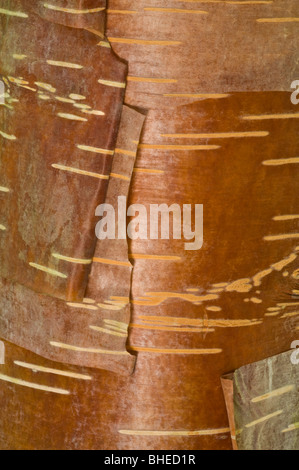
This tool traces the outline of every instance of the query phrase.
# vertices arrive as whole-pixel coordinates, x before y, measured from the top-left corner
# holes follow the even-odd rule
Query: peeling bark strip
[[[40,355],[58,362],[111,370],[123,374],[131,374],[136,359],[127,352],[128,329],[131,317],[131,307],[129,300],[131,293],[131,276],[132,266],[129,260],[127,239],[121,240],[105,240],[97,242],[93,266],[91,259],[72,258],[58,253],[52,253],[52,258],[62,263],[65,271],[71,265],[91,266],[91,274],[84,299],[80,302],[68,302],[39,294],[13,282],[0,280],[1,291],[0,302],[1,317],[0,322],[0,336]],[[116,145],[130,154],[130,158],[114,158],[111,171],[122,171],[127,174],[127,179],[120,182],[112,178],[109,182],[106,197],[106,203],[114,204],[119,195],[128,197],[129,188],[140,134],[145,118],[137,112],[124,106]],[[35,271],[41,270],[52,277],[64,278],[65,273],[32,263],[30,267]],[[38,367],[34,370],[63,376],[63,371],[58,371],[50,367],[45,369]],[[31,367],[23,361],[17,365],[26,368]],[[107,319],[107,311],[111,313]],[[104,256],[111,258],[104,260]]]
[[[82,29],[89,27],[103,32],[102,21],[105,16],[105,2],[92,0],[78,2],[83,7],[75,8],[78,3],[70,0],[61,3],[29,2],[18,0],[14,5],[14,10],[0,8],[0,18],[8,17],[2,24],[2,33],[6,39],[1,46],[0,72],[11,88],[13,113],[1,106],[0,138],[1,142],[1,192],[7,192],[10,187],[14,191],[1,203],[0,274],[7,279],[18,282],[38,292],[72,302],[82,302],[86,288],[96,242],[94,212],[99,203],[104,203],[112,166],[124,95],[127,72],[127,66],[115,56],[111,50],[103,50],[97,47],[98,37]],[[101,76],[109,86],[102,88],[98,81]],[[19,71],[20,63],[16,58],[22,58],[22,77]],[[42,38],[35,38],[38,31],[42,31]],[[91,152],[89,159],[85,151]]]
[[[279,355],[241,367],[233,374],[234,394],[234,412],[236,427],[239,431],[236,436],[239,451],[240,450],[298,450],[298,421],[299,417],[298,402],[299,372],[298,365],[292,364],[291,359],[292,350]]]
[[[136,359],[126,349],[130,319],[130,304],[127,300],[131,294],[131,270],[126,239],[116,242],[113,246],[96,243],[94,214],[97,206],[107,201],[111,203],[120,195],[128,196],[144,116],[123,106],[127,66],[115,56],[111,49],[98,49],[98,35],[104,32],[102,22],[106,4],[98,0],[66,1],[60,4],[37,2],[39,9],[22,0],[17,0],[13,14],[4,14],[11,19],[2,24],[7,41],[2,44],[0,72],[12,98],[13,114],[0,107],[1,168],[0,269],[1,279],[0,316],[0,336],[35,353],[58,362],[111,370],[123,374],[131,373]],[[86,374],[63,373],[63,368],[44,367],[24,361],[16,361],[15,365],[40,372],[86,380]],[[56,391],[9,374],[2,374],[1,380],[25,387],[51,391]],[[115,156],[115,147],[126,155],[126,161]],[[103,258],[112,259],[110,264],[92,263]],[[35,39],[34,33],[43,30],[43,41]],[[22,77],[17,69],[22,60]],[[96,30],[96,34],[88,32],[82,28]],[[24,10],[26,17],[18,13]]]

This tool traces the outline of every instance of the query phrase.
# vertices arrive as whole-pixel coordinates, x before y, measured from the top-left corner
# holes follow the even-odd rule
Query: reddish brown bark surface
[[[200,251],[185,251],[183,240],[139,240],[118,246],[120,257],[113,257],[115,246],[98,243],[95,258],[128,263],[128,256],[133,265],[132,279],[130,264],[114,269],[103,262],[93,264],[89,287],[110,310],[68,310],[63,301],[46,298],[44,311],[37,307],[30,309],[29,292],[19,301],[9,280],[2,281],[0,334],[5,344],[5,364],[0,367],[0,393],[1,449],[232,449],[230,431],[220,377],[242,366],[289,350],[292,341],[298,337],[298,312],[296,299],[292,298],[298,277],[298,110],[290,100],[290,84],[296,77],[295,51],[298,44],[295,21],[260,22],[262,18],[298,18],[298,4],[292,0],[241,5],[168,1],[163,12],[157,2],[114,0],[109,3],[107,36],[120,57],[128,60],[129,74],[125,101],[132,106],[139,106],[146,117],[134,170],[129,202],[149,205],[155,203],[204,204],[204,245]],[[124,363],[116,357],[94,356],[89,353],[50,349],[49,335],[56,331],[62,343],[95,346],[98,338],[100,348],[126,352],[126,335],[122,338],[87,329],[91,322],[107,330],[107,320],[128,324],[131,315],[131,326]],[[121,149],[135,153],[144,116],[133,110]],[[112,173],[129,177],[133,162],[126,159],[131,155],[116,151]],[[59,4],[64,8],[94,8],[94,2],[68,2]],[[110,201],[129,186],[121,187],[122,178],[111,177],[118,183],[110,188]],[[95,36],[101,55],[110,51],[108,40]],[[113,62],[123,70],[122,62],[113,55]],[[135,368],[132,373],[133,355],[137,356]],[[3,8],[11,7],[11,2],[3,2]],[[40,295],[32,291],[31,296],[40,299]],[[87,291],[88,300],[94,295]],[[70,46],[66,51],[75,54]]]

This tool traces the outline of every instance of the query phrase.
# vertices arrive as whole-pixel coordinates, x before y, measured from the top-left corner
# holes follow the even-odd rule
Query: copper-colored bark
[[[1,74],[6,84],[7,106],[1,108],[1,185],[9,190],[1,195],[1,223],[6,229],[1,231],[0,244],[1,273],[3,277],[16,281],[36,291],[71,301],[82,301],[85,291],[95,246],[95,209],[99,203],[104,202],[112,163],[123,99],[127,65],[116,59],[111,49],[99,47],[99,37],[83,29],[72,28],[53,22],[55,18],[42,18],[36,14],[36,8],[28,8],[26,1],[1,3],[27,17],[18,17],[1,14],[1,25],[5,40],[1,46]],[[99,80],[111,81],[113,86],[102,84]]]
[[[129,61],[129,74],[126,102],[147,110],[129,201],[148,205],[152,203],[204,204],[204,246],[197,252],[185,252],[183,241],[159,240],[134,241],[130,243],[130,259],[134,265],[131,286],[132,315],[128,351],[138,355],[134,374],[124,377],[112,371],[121,370],[117,361],[92,362],[86,354],[71,361],[68,356],[50,356],[43,344],[31,353],[22,338],[21,348],[5,341],[6,364],[0,368],[0,419],[3,425],[0,435],[1,448],[26,449],[232,449],[229,426],[220,377],[242,366],[288,350],[292,341],[298,337],[298,310],[291,296],[298,270],[298,228],[296,216],[298,212],[298,110],[290,101],[290,83],[296,78],[295,51],[298,44],[295,22],[267,24],[255,21],[260,18],[298,17],[297,1],[289,0],[261,5],[201,4],[199,9],[208,11],[209,15],[159,11],[144,11],[146,7],[159,8],[161,2],[110,0],[108,15],[108,36],[117,53]],[[115,283],[111,281],[112,269],[106,267],[102,282],[95,284],[93,274],[90,283],[107,299],[115,289],[127,289],[130,267],[126,277],[116,274]],[[81,327],[79,338],[82,343],[85,338],[83,314],[78,313],[62,325],[61,334],[68,335],[68,325]],[[7,322],[8,311],[1,317],[6,339],[17,343]],[[168,1],[165,8],[193,10],[191,3]],[[56,375],[57,371],[73,371],[86,377]],[[161,45],[160,41],[177,41],[181,44]],[[109,44],[103,39],[101,49],[109,51]],[[63,2],[70,8],[79,2]],[[97,341],[90,330],[88,340]],[[25,382],[10,383],[11,377]],[[45,316],[50,318],[51,309],[46,308]],[[110,370],[98,370],[91,367],[102,367]],[[10,291],[4,299],[11,301]],[[158,45],[143,41],[159,41]],[[35,331],[32,323],[27,331]],[[126,308],[122,314],[128,319]]]
[[[1,279],[1,289],[0,306],[1,310],[0,335],[6,339],[50,359],[66,363],[99,368],[106,368],[122,374],[131,374],[136,359],[126,351],[127,332],[130,321],[131,311],[129,300],[131,288],[131,275],[132,267],[129,260],[127,240],[102,240],[97,243],[93,264],[85,297],[82,303],[67,302],[37,293],[19,284]],[[133,141],[138,141],[144,118],[133,110],[123,106],[122,116],[117,143],[116,152],[112,167],[112,174],[105,199],[106,203],[116,206],[118,196],[127,196],[137,148]],[[123,150],[131,153],[124,159],[122,155]]]

